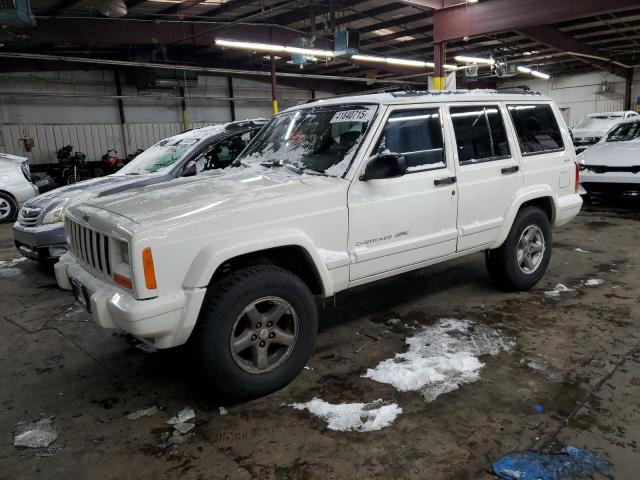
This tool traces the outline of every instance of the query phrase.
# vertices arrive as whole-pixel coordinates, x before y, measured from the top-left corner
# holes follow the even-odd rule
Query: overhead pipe
[[[202,67],[187,65],[115,60],[39,54],[10,52],[0,52],[0,58],[21,59],[78,63],[132,67],[154,68],[184,71],[199,72],[226,75],[271,76],[271,71],[261,71],[234,69],[215,67]],[[275,77],[290,78],[296,78],[335,81],[358,83],[369,83],[370,79],[359,77],[347,77],[343,76],[310,74],[286,72],[275,72]],[[409,82],[398,80],[388,79],[375,80],[375,83],[388,84],[419,84],[419,82]]]

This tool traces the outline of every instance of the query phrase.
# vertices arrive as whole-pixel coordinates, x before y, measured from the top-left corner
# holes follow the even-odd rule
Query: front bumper
[[[80,283],[86,291],[87,302],[94,321],[103,328],[124,330],[143,341],[159,348],[170,348],[186,343],[195,325],[206,292],[206,288],[182,289],[175,294],[161,296],[151,299],[139,300],[130,292],[96,277],[83,268],[69,253],[62,257],[55,267],[56,282],[62,289],[71,290],[70,277]]]
[[[66,246],[66,237],[63,223],[30,227],[25,227],[16,222],[13,227],[13,236],[16,247],[21,254],[29,259],[41,261],[55,261],[67,251]]]
[[[640,197],[640,173],[624,172],[616,172],[596,173],[586,170],[580,171],[580,185],[590,194],[607,196]]]

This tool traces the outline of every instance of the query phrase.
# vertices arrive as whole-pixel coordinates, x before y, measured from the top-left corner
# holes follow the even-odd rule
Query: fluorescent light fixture
[[[467,0],[467,3],[473,3],[471,4],[475,3],[478,3],[479,0]]]
[[[248,50],[274,53],[305,55],[330,58],[335,56],[334,51],[297,47],[269,44],[237,41],[220,39],[216,39],[215,44],[222,47],[233,48]]]
[[[533,70],[529,73],[532,75],[538,78],[545,79],[543,80],[548,80],[550,77],[550,75],[537,71]]]
[[[484,58],[465,56],[455,56],[454,59],[459,62],[462,62],[476,64],[484,64],[493,65],[495,64],[495,60],[491,58]]]
[[[379,36],[395,34],[396,32],[390,29],[386,28],[382,28],[382,29],[373,30],[372,34],[373,33]]]
[[[408,35],[403,36],[399,37],[393,39],[397,41],[404,42],[414,40],[416,40],[416,37]]]
[[[546,80],[550,78],[550,76],[549,75],[539,71],[533,70],[527,67],[521,66],[516,66],[518,72],[530,74],[538,78],[544,79]]]
[[[432,68],[435,66],[434,63],[415,60],[404,59],[388,57],[383,57],[364,55],[355,55],[351,56],[352,60],[369,62],[378,63],[385,63],[390,65],[411,67],[422,68]]]

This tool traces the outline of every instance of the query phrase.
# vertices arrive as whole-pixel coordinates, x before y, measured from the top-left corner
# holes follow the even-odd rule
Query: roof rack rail
[[[518,85],[520,86],[498,87],[495,91],[502,93],[521,94],[538,95],[542,95],[538,92],[532,90],[529,86],[523,85]]]
[[[359,91],[337,95],[330,97],[333,98],[337,98],[355,96],[371,95],[383,93],[388,93],[400,91],[410,91],[411,88],[409,84],[405,85],[395,85],[374,89]],[[300,104],[312,103],[319,99],[310,99]]]

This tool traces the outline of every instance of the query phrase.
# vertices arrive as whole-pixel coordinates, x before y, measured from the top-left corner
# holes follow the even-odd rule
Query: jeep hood
[[[267,204],[272,205],[289,200],[304,194],[317,194],[324,190],[335,190],[348,181],[339,178],[300,174],[293,172],[285,167],[268,168],[264,167],[245,167],[236,172],[225,171],[219,174],[210,174],[187,178],[179,178],[171,181],[88,201],[86,204],[127,218],[139,224],[186,222],[201,218],[221,215]]]
[[[118,175],[116,174],[87,180],[70,185],[55,189],[51,191],[38,196],[26,202],[25,206],[32,208],[40,208],[47,211],[65,204],[74,204],[83,202],[93,197],[107,195],[119,192],[128,189],[160,182],[168,180],[170,177],[163,175]]]
[[[616,142],[602,142],[594,145],[578,156],[579,163],[588,165],[618,167],[636,166],[640,165],[640,139]]]

